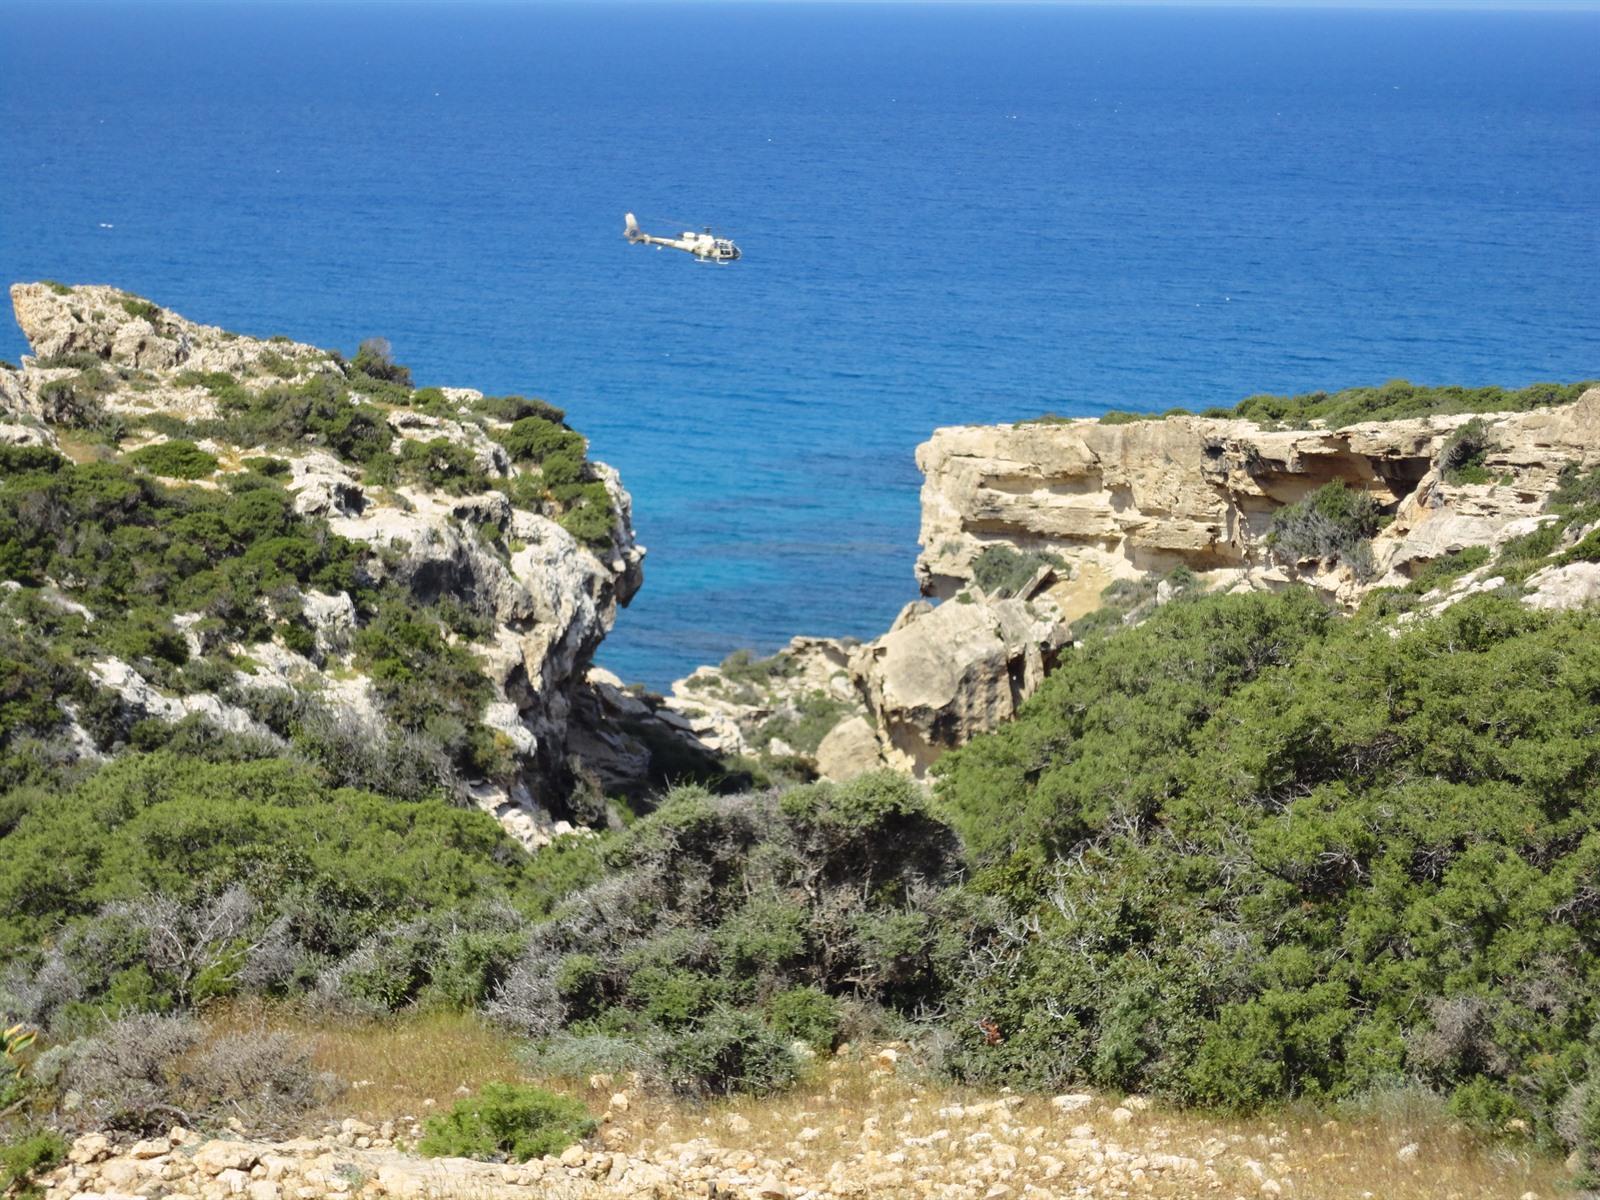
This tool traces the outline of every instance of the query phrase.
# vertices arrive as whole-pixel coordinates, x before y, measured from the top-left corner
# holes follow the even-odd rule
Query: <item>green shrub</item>
[[[1600,1009],[1588,982],[1600,943],[1600,917],[1580,899],[1600,835],[1600,759],[1588,730],[1599,717],[1597,613],[1537,614],[1498,596],[1470,597],[1438,616],[1397,628],[1367,615],[1331,621],[1306,594],[1267,597],[1205,597],[1170,607],[1069,657],[1009,726],[977,738],[939,763],[937,797],[979,854],[978,891],[1006,904],[1009,934],[978,950],[979,971],[952,995],[950,1069],[960,1078],[1051,1088],[1079,1084],[1155,1092],[1179,1102],[1248,1109],[1297,1097],[1336,1101],[1412,1081],[1432,1087],[1463,1118],[1491,1127],[1518,1117],[1551,1134],[1576,1123],[1562,1100],[1587,1073],[1589,1036]]]
[[[115,389],[115,380],[103,370],[96,367],[80,371],[77,375],[49,381],[40,386],[38,394],[45,418],[57,424],[77,428],[96,428],[108,419],[99,405],[99,398]]]
[[[1306,559],[1343,562],[1355,568],[1359,576],[1370,572],[1370,557],[1365,547],[1381,525],[1381,509],[1368,493],[1334,482],[1317,489],[1300,500],[1279,509],[1274,513],[1266,544],[1275,559],[1292,566]]]
[[[427,1119],[417,1150],[428,1157],[463,1157],[483,1160],[520,1162],[548,1155],[559,1155],[564,1149],[590,1135],[598,1126],[580,1101],[535,1087],[504,1083],[489,1083],[476,1095],[457,1101],[449,1111]]]
[[[64,1161],[68,1148],[64,1139],[55,1131],[46,1129],[33,1132],[0,1146],[0,1193],[27,1196],[30,1181]]]
[[[1481,484],[1489,482],[1490,477],[1484,464],[1487,455],[1494,447],[1489,437],[1487,425],[1480,418],[1473,418],[1457,428],[1446,441],[1440,452],[1438,460],[1443,478],[1452,484]]]
[[[987,594],[999,598],[1014,596],[1029,583],[1042,567],[1049,566],[1059,569],[1065,566],[1064,560],[1057,554],[1036,551],[1020,552],[1005,544],[994,544],[985,547],[976,557],[971,566],[973,582]]]
[[[1566,565],[1577,562],[1600,562],[1600,528],[1589,532],[1584,538],[1561,554],[1556,560],[1559,565]]]
[[[660,1055],[668,1082],[681,1093],[725,1095],[742,1092],[759,1094],[775,1091],[792,1083],[798,1075],[798,1065],[786,1042],[751,1011],[720,1005],[702,1020],[664,1043]]]
[[[474,404],[477,411],[496,420],[513,423],[528,417],[537,417],[556,424],[564,423],[566,414],[563,410],[541,399],[510,395],[498,397],[486,396]]]
[[[283,459],[267,456],[252,456],[241,459],[244,467],[269,479],[283,479],[291,474],[291,465]]]
[[[125,295],[120,301],[120,305],[129,316],[145,319],[153,324],[160,320],[162,309],[154,303],[132,295]]]
[[[805,986],[786,990],[773,995],[767,1004],[768,1018],[773,1028],[781,1035],[803,1041],[820,1051],[831,1051],[838,1042],[842,1019],[838,1002],[816,987]]]
[[[538,415],[530,415],[516,421],[499,438],[513,459],[538,463],[553,455],[565,454],[580,460],[585,456],[585,444],[582,436],[551,419]]]
[[[1302,426],[1318,420],[1333,429],[1356,423],[1464,413],[1522,411],[1576,401],[1593,383],[1554,384],[1540,383],[1516,391],[1499,388],[1428,387],[1397,379],[1378,387],[1356,387],[1334,393],[1316,392],[1288,397],[1256,395],[1239,402],[1232,414],[1266,424]]]
[[[257,361],[261,369],[281,379],[292,379],[300,373],[300,365],[295,361],[275,352],[267,351],[262,354]]]
[[[437,437],[424,442],[408,439],[403,442],[397,460],[396,474],[401,482],[419,484],[458,496],[480,492],[488,489],[489,481],[472,449],[444,437]]]
[[[1137,412],[1113,409],[1103,413],[1099,419],[1099,423],[1103,425],[1121,425],[1163,419],[1162,414],[1151,412]]]
[[[167,440],[142,447],[129,455],[132,461],[153,473],[164,477],[182,479],[200,479],[214,474],[218,465],[218,460],[189,441]]]
[[[370,380],[397,385],[409,391],[412,385],[410,369],[394,361],[390,343],[384,338],[369,338],[360,343],[356,354],[349,364],[353,372]]]
[[[796,701],[793,713],[779,713],[762,724],[756,735],[757,744],[765,744],[775,738],[780,739],[802,754],[814,754],[826,736],[852,708],[851,703],[824,692],[814,691]]]
[[[581,485],[582,493],[575,500],[569,501],[567,509],[558,519],[558,523],[579,542],[592,549],[604,551],[612,545],[615,520],[609,493],[603,483],[596,482]]]
[[[1453,552],[1426,563],[1408,583],[1405,590],[1416,595],[1422,595],[1488,562],[1490,557],[1490,552],[1487,547],[1476,546]]]
[[[98,369],[107,365],[106,359],[96,352],[84,350],[62,353],[39,359],[37,366],[44,368],[70,368],[82,371]]]

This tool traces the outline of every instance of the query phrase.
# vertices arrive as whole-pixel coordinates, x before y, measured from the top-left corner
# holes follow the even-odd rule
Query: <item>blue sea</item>
[[[912,451],[937,425],[1233,402],[1246,395],[1411,380],[1511,385],[1600,374],[1600,13],[1356,11],[758,3],[0,2],[0,278],[114,282],[206,322],[352,349],[364,336],[385,335],[419,380],[541,395],[560,405],[633,491],[648,580],[600,656],[617,673],[655,685],[743,645],[769,652],[797,633],[873,636],[913,596],[919,484]],[[740,242],[744,259],[722,268],[622,241],[627,209],[659,232],[710,224]],[[16,360],[24,343],[7,322],[0,357]]]

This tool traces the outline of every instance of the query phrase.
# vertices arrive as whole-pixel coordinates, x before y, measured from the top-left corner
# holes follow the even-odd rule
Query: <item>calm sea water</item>
[[[365,335],[386,335],[420,380],[540,394],[562,405],[632,489],[649,578],[600,657],[620,674],[657,684],[743,644],[771,650],[795,632],[874,635],[912,595],[919,480],[911,452],[938,424],[1232,402],[1247,394],[1409,379],[1503,385],[1600,375],[1600,15],[723,4],[499,4],[0,3],[0,278],[115,282],[207,322],[350,348]],[[624,244],[623,210],[667,232],[711,222],[742,243],[745,260],[724,269]],[[0,358],[22,353],[21,335],[5,326]]]

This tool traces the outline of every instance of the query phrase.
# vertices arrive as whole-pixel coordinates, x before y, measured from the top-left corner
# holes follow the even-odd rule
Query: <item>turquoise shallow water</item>
[[[351,348],[364,336],[384,334],[421,380],[541,394],[562,405],[633,490],[648,582],[600,657],[617,672],[657,684],[743,644],[770,650],[796,632],[873,635],[913,593],[918,481],[911,451],[937,424],[1232,402],[1247,394],[1409,379],[1482,384],[1600,376],[1600,85],[1592,66],[1600,15],[718,4],[127,4],[0,4],[0,277],[116,282],[204,321]],[[624,244],[620,216],[631,207],[650,228],[715,224],[740,242],[746,258],[724,269]],[[21,336],[0,329],[0,358],[22,353]]]

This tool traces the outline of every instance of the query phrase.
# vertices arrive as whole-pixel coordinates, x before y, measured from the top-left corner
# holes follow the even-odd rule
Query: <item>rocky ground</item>
[[[1303,1196],[1329,1200],[1516,1198],[1538,1200],[1560,1194],[1560,1164],[1504,1148],[1493,1154],[1431,1118],[1397,1112],[1378,1119],[1341,1121],[1301,1113],[1274,1121],[1232,1123],[1164,1112],[1142,1097],[971,1095],[935,1090],[897,1074],[893,1048],[829,1063],[812,1086],[792,1095],[699,1109],[639,1096],[606,1077],[591,1078],[587,1091],[604,1124],[592,1142],[534,1162],[513,1164],[422,1158],[406,1149],[421,1127],[409,1117],[370,1123],[352,1117],[291,1141],[252,1140],[239,1134],[209,1139],[177,1127],[159,1138],[115,1142],[95,1133],[74,1143],[69,1162],[43,1181],[49,1200],[164,1196],[200,1200],[311,1200],[320,1197],[627,1198],[719,1197],[754,1200],[886,1197],[1004,1200],[1013,1197],[1132,1198]]]

